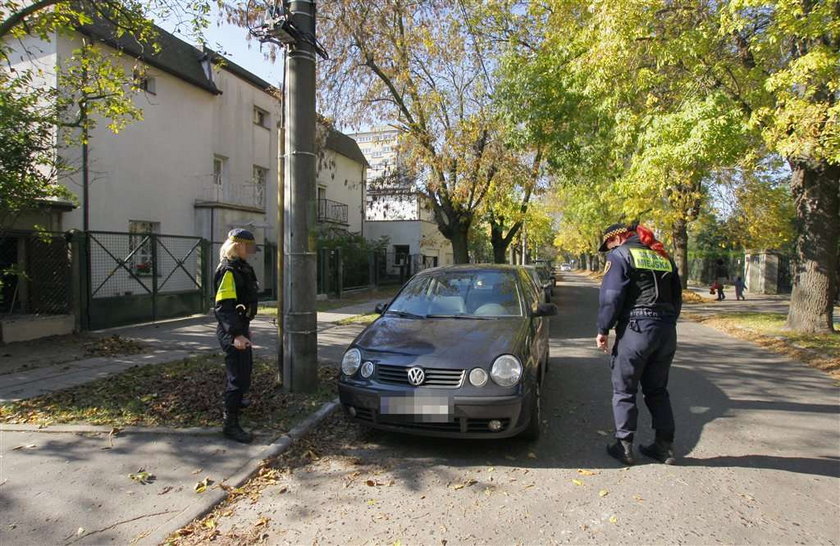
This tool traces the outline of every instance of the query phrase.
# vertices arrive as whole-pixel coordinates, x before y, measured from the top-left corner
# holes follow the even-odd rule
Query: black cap
[[[605,252],[609,250],[606,245],[607,241],[614,236],[623,233],[630,231],[627,225],[621,223],[617,223],[611,225],[605,229],[602,238],[602,242],[598,250],[600,252]]]
[[[230,230],[228,234],[228,238],[236,242],[247,243],[255,243],[255,238],[253,233],[243,228],[235,228]]]

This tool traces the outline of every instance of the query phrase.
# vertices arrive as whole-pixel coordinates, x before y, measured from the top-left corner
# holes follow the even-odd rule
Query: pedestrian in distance
[[[253,439],[252,434],[242,429],[239,420],[241,410],[251,404],[246,397],[250,387],[253,362],[250,322],[256,314],[259,288],[254,270],[247,262],[247,258],[257,252],[253,234],[248,230],[237,228],[230,231],[220,250],[220,262],[215,272],[214,283],[216,291],[214,311],[218,322],[217,336],[222,349],[225,353],[226,383],[224,394],[224,418],[223,435],[241,443],[250,443]]]
[[[736,300],[745,300],[743,293],[746,288],[747,288],[744,282],[740,276],[738,276],[735,281],[733,285],[735,290]]]
[[[717,280],[714,284],[714,288],[717,295],[717,301],[722,301],[726,299],[726,297],[724,291],[724,286],[722,282],[718,281]]]
[[[676,464],[673,449],[675,424],[667,386],[671,364],[677,348],[676,323],[682,307],[682,287],[676,265],[651,230],[640,225],[613,224],[604,231],[599,252],[608,251],[604,275],[600,289],[596,346],[606,352],[609,346],[609,331],[614,328],[616,337],[612,349],[610,362],[613,391],[612,406],[615,425],[615,442],[607,446],[608,454],[627,465],[634,464],[633,443],[637,428],[638,411],[636,403],[637,387],[641,385],[645,403],[651,413],[655,439],[651,444],[638,446],[644,455],[666,464]]]

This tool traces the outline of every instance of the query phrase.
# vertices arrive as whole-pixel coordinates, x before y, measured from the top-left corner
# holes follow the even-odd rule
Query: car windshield
[[[513,271],[442,271],[413,278],[389,306],[387,313],[408,318],[484,318],[517,317],[524,316],[517,282]]]

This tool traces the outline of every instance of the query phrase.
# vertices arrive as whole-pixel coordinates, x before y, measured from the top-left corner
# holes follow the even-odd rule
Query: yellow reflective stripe
[[[228,270],[225,273],[219,286],[215,299],[216,302],[229,299],[237,299],[236,289],[232,272]]]
[[[629,248],[636,268],[641,269],[670,272],[673,271],[671,262],[652,250],[648,249],[634,248]]]

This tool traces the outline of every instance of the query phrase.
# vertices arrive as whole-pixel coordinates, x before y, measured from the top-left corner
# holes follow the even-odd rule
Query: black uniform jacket
[[[663,257],[640,242],[638,236],[633,235],[620,246],[613,249],[607,256],[607,262],[599,296],[598,332],[605,335],[620,321],[635,317],[647,317],[675,323],[680,313],[682,304],[682,289],[677,267],[672,259]]]
[[[259,289],[258,282],[253,268],[245,261],[241,259],[228,260],[224,258],[217,268],[214,277],[214,284],[216,291],[214,311],[220,327],[220,335],[224,334],[230,340],[240,335],[249,336],[249,322],[256,315]]]

